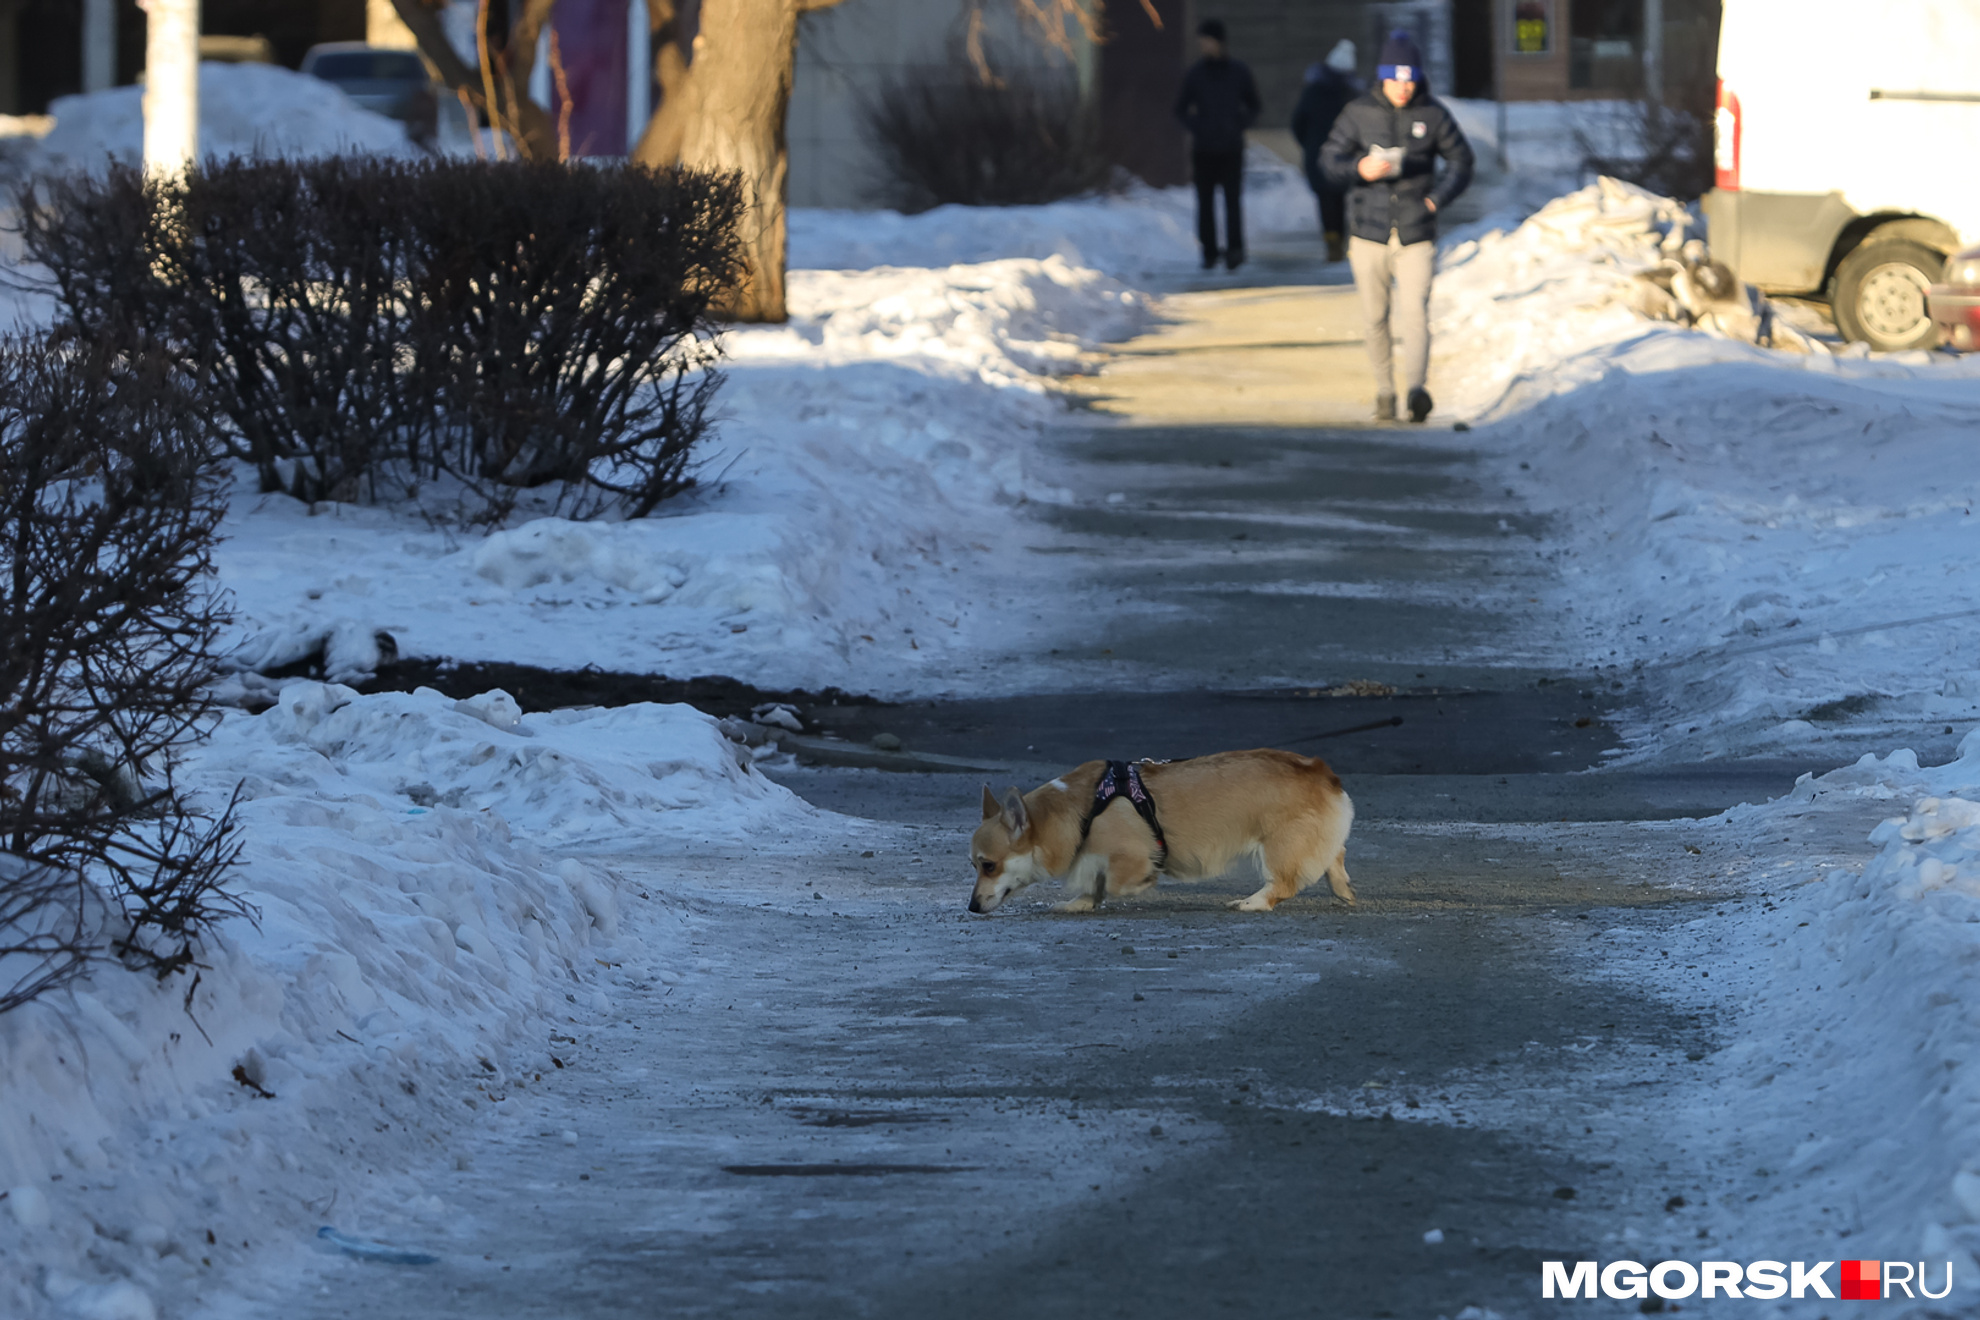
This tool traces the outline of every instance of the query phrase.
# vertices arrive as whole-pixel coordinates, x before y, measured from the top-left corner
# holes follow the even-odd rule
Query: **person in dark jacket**
[[[1378,66],[1379,87],[1344,108],[1321,151],[1321,170],[1328,179],[1347,189],[1348,255],[1362,306],[1369,359],[1376,378],[1376,419],[1395,420],[1396,404],[1391,323],[1400,339],[1409,419],[1421,423],[1434,406],[1426,387],[1429,352],[1428,305],[1435,256],[1436,216],[1470,184],[1473,153],[1448,110],[1431,97],[1416,43],[1407,32],[1397,30],[1384,43]],[[1435,167],[1441,157],[1446,167],[1440,175]]]
[[[1356,51],[1353,41],[1343,39],[1336,44],[1324,63],[1312,66],[1290,122],[1292,131],[1301,148],[1304,173],[1317,198],[1328,262],[1342,261],[1345,254],[1345,190],[1326,179],[1319,166],[1319,153],[1341,111],[1365,90],[1355,75]]]
[[[1174,111],[1192,137],[1192,165],[1197,194],[1198,230],[1205,270],[1214,267],[1220,255],[1213,205],[1215,189],[1223,189],[1225,205],[1225,240],[1221,254],[1233,271],[1246,259],[1241,198],[1246,129],[1258,118],[1262,105],[1253,77],[1246,64],[1229,58],[1225,25],[1218,19],[1208,19],[1199,25],[1199,40],[1204,55],[1186,72]]]

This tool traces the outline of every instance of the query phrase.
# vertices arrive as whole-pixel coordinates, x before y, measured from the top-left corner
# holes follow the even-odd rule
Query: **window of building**
[[[1576,90],[1592,90],[1631,94],[1641,91],[1644,17],[1642,0],[1571,0],[1569,60],[1569,88]]]
[[[1513,6],[1509,48],[1512,54],[1529,55],[1542,55],[1551,53],[1554,48],[1554,0],[1517,0]]]

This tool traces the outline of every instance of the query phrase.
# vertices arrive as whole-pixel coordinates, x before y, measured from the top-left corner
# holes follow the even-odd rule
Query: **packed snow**
[[[789,324],[730,330],[719,436],[703,459],[701,485],[644,520],[584,523],[541,517],[483,535],[465,535],[406,508],[314,505],[242,489],[230,513],[219,564],[240,608],[243,657],[265,667],[327,635],[390,632],[402,654],[687,676],[718,672],[777,689],[836,686],[885,693],[950,689],[1004,625],[1000,617],[1022,557],[1009,534],[1020,504],[1062,497],[1027,466],[1030,439],[1065,410],[1045,381],[1081,366],[1101,341],[1130,336],[1151,316],[1149,299],[1102,275],[1048,256],[943,268],[884,267],[862,272],[792,271]]]
[[[148,1318],[158,1297],[186,1308],[225,1264],[315,1236],[321,1226],[372,1223],[382,1199],[397,1215],[431,1198],[393,1175],[463,1123],[500,1122],[500,1102],[554,1070],[558,1028],[608,1009],[613,977],[678,977],[677,911],[665,893],[625,879],[611,858],[634,843],[651,855],[686,841],[758,839],[818,829],[816,813],[760,774],[708,716],[679,705],[525,714],[501,691],[458,702],[431,691],[363,696],[337,685],[298,681],[261,715],[232,711],[187,765],[187,779],[217,808],[238,783],[244,855],[232,884],[255,915],[228,922],[206,951],[197,982],[157,982],[110,968],[0,1018],[0,1183],[14,1227],[0,1247],[0,1312]]]
[[[1980,728],[1962,738],[1955,760],[1923,768],[1914,752],[1902,749],[1803,780],[1774,802],[1736,808],[1713,820],[1661,827],[1722,871],[1711,911],[1667,930],[1649,946],[1617,931],[1594,975],[1655,987],[1674,1003],[1719,1017],[1732,1031],[1676,1092],[1634,1105],[1639,1140],[1653,1142],[1701,1192],[1681,1223],[1653,1211],[1617,1241],[1617,1253],[1645,1259],[1698,1257],[1693,1224],[1735,1258],[1774,1254],[1776,1243],[1807,1243],[1806,1254],[1834,1259],[1869,1252],[1925,1269],[1926,1288],[1941,1294],[1950,1262],[1953,1293],[1911,1315],[1970,1314],[1980,1298],[1980,1027],[1971,1014],[1980,914]],[[1883,816],[1849,865],[1826,865],[1782,837],[1820,835]],[[1806,1318],[1834,1312],[1812,1297],[1757,1310],[1760,1314]]]
[[[1779,820],[1868,799],[1890,813],[1868,838],[1879,849],[1866,866],[1795,875],[1775,911],[1747,909],[1719,937],[1731,949],[1762,952],[1762,960],[1733,989],[1745,997],[1740,1036],[1725,1053],[1720,1119],[1728,1132],[1739,1132],[1753,1092],[1776,1086],[1791,1090],[1797,1111],[1753,1157],[1779,1174],[1761,1194],[1757,1214],[1807,1219],[1810,1205],[1849,1206],[1853,1221],[1867,1225],[1903,1259],[1953,1262],[1959,1290],[1947,1304],[1980,1304],[1980,1031],[1972,1016],[1980,954],[1980,729],[1964,736],[1954,761],[1926,768],[1906,749],[1804,780],[1777,803],[1728,812],[1727,826],[1751,837]]]
[[[1648,321],[1631,308],[1634,273],[1651,268],[1699,227],[1680,206],[1607,180],[1553,202],[1517,227],[1460,238],[1443,252],[1432,313],[1442,363],[1431,384],[1451,413],[1492,424],[1479,433],[1501,480],[1561,524],[1544,548],[1561,570],[1550,606],[1570,647],[1564,662],[1647,674],[1659,699],[1659,719],[1629,729],[1634,754],[1720,755],[1824,746],[1837,723],[1880,736],[1921,723],[1958,724],[1979,714],[1980,679],[1967,655],[1977,622],[1973,503],[1980,487],[1963,458],[1980,415],[1980,357],[1758,346],[1704,330]]]
[[[864,270],[885,265],[935,267],[988,262],[1011,257],[1052,258],[1131,281],[1193,268],[1197,255],[1193,188],[1154,189],[1137,183],[1121,193],[1026,207],[981,208],[950,205],[919,213],[794,210],[790,223],[790,265],[809,270]],[[1247,151],[1244,194],[1246,229],[1258,234],[1304,231],[1316,225],[1314,196],[1297,169],[1255,144]]]
[[[502,1102],[554,1069],[559,1027],[609,1008],[613,981],[677,976],[679,905],[615,868],[615,854],[714,838],[764,844],[843,828],[762,777],[713,720],[681,706],[525,714],[507,695],[359,694],[333,683],[290,683],[262,714],[228,711],[186,772],[211,802],[243,785],[241,890],[258,915],[228,924],[192,992],[109,969],[0,1020],[0,1186],[13,1227],[0,1243],[0,1311],[141,1318],[201,1296],[210,1265],[239,1266],[272,1240],[390,1253],[362,1236],[380,1205],[445,1216],[402,1172],[460,1123],[500,1122]],[[792,215],[791,323],[729,331],[720,434],[697,488],[649,520],[584,523],[544,517],[471,534],[404,508],[303,504],[239,487],[218,564],[240,607],[239,660],[268,667],[327,642],[333,677],[356,678],[376,663],[381,629],[408,655],[738,677],[769,687],[842,685],[896,695],[986,685],[980,657],[1022,637],[1010,618],[1022,505],[1066,498],[1028,463],[1031,440],[1063,410],[1049,384],[1161,313],[1135,283],[1194,265],[1188,190],[1145,190],[1027,209]],[[1695,217],[1664,199],[1601,183],[1543,208],[1452,233],[1440,261],[1434,389],[1508,485],[1556,518],[1550,540],[1521,551],[1557,558],[1560,665],[1646,676],[1663,717],[1630,730],[1629,757],[1820,750],[1830,728],[1929,727],[1944,746],[1980,718],[1969,440],[1980,417],[1980,365],[1940,355],[1778,350],[1640,317],[1630,281],[1698,233]],[[1714,993],[1743,997],[1741,1035],[1681,1120],[1739,1135],[1737,1158],[1772,1171],[1723,1221],[1799,1223],[1814,1202],[1842,1195],[1980,1288],[1980,1077],[1965,980],[1980,919],[1980,732],[1941,768],[1902,752],[1807,780],[1779,802],[1732,812],[1709,828],[1789,887],[1694,931],[1728,952]],[[212,152],[406,151],[403,133],[325,85],[274,70],[204,68],[202,146]],[[1802,875],[1769,839],[1779,818],[1868,801],[1890,804],[1869,865]],[[138,151],[135,90],[62,100],[29,159],[79,168]],[[1504,205],[1570,171],[1554,110],[1514,118]],[[1248,208],[1258,231],[1310,229],[1312,201],[1294,170],[1254,152]],[[1877,1139],[1793,1138],[1786,1118],[1739,1131],[1755,1095],[1823,1066],[1831,1083],[1806,1093],[1808,1130]]]
[[[307,157],[352,153],[413,156],[421,154],[398,122],[361,108],[329,82],[271,65],[205,63],[199,73],[199,150],[205,158]],[[110,160],[133,165],[141,156],[143,135],[142,88],[130,86],[55,98],[48,107],[55,124],[25,149],[8,154],[9,167],[21,175],[97,169]]]

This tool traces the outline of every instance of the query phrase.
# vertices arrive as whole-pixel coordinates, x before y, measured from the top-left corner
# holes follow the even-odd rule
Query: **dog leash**
[[[1404,717],[1397,715],[1386,719],[1365,724],[1306,735],[1295,739],[1283,740],[1276,745],[1283,747],[1335,737],[1399,726],[1404,723]]]

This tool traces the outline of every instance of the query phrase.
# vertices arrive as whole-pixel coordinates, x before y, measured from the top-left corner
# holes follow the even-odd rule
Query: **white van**
[[[1724,0],[1718,58],[1719,91],[1715,125],[1716,187],[1703,200],[1713,255],[1762,291],[1830,297],[1838,326],[1847,337],[1884,350],[1933,346],[1940,335],[1926,310],[1926,287],[1939,280],[1949,255],[1980,239],[1980,0]]]

